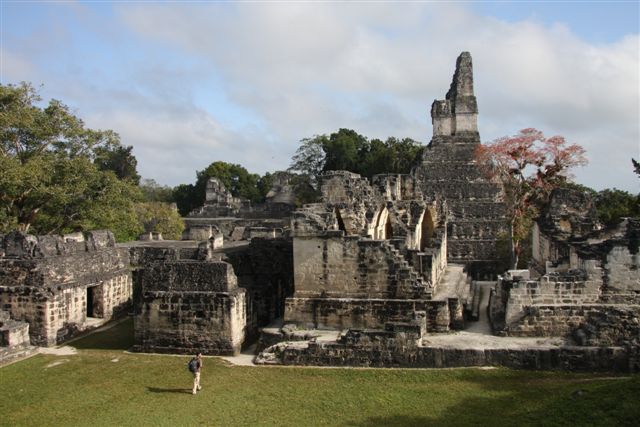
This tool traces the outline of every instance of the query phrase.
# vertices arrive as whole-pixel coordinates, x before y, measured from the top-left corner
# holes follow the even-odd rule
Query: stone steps
[[[18,361],[32,356],[38,353],[38,347],[32,346],[23,346],[16,348],[0,347],[0,366],[4,366]]]
[[[383,244],[387,249],[391,257],[392,266],[390,270],[390,280],[395,280],[397,283],[397,291],[400,297],[421,298],[430,298],[432,292],[431,285],[425,282],[422,277],[408,262],[397,248],[390,242],[384,241]]]

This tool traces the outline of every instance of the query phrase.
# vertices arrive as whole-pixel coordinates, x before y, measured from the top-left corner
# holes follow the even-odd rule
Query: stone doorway
[[[104,312],[103,308],[104,304],[103,298],[102,285],[98,285],[94,286],[88,286],[86,289],[86,318],[104,318]]]
[[[434,222],[431,213],[428,208],[424,213],[421,223],[420,228],[420,242],[419,246],[420,250],[424,250],[429,245],[434,233]]]

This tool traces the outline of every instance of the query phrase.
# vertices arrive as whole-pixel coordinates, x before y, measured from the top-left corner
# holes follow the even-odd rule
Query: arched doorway
[[[336,207],[334,211],[337,221],[338,225],[338,229],[344,232],[346,236],[346,234],[347,234],[345,225],[341,215],[339,209]]]
[[[389,213],[386,207],[383,207],[378,214],[375,225],[373,238],[377,240],[382,240],[389,239],[392,235],[392,229],[391,224],[389,218]]]
[[[427,208],[423,215],[421,223],[420,238],[420,250],[422,250],[428,246],[433,236],[434,230],[434,225],[431,213]]]

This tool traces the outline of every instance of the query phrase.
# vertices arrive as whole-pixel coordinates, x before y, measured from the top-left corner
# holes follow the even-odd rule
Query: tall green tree
[[[258,187],[260,176],[257,174],[251,174],[245,168],[240,165],[219,161],[212,163],[206,168],[196,173],[196,180],[195,184],[183,184],[178,186],[174,189],[173,196],[176,203],[177,203],[180,214],[186,215],[194,209],[203,205],[205,200],[206,182],[213,177],[219,179],[233,196],[247,199],[255,203],[263,201],[264,197]]]
[[[139,184],[139,186],[143,196],[143,200],[146,202],[159,202],[172,203],[174,202],[173,189],[170,187],[161,185],[152,179],[142,179]]]
[[[599,220],[606,226],[613,226],[619,223],[623,217],[632,217],[636,218],[640,217],[640,195],[634,195],[625,191],[613,188],[600,191],[595,195],[596,208]]]
[[[326,161],[324,148],[328,140],[327,135],[317,135],[311,138],[307,138],[300,140],[301,144],[294,154],[288,171],[292,173],[308,176],[314,185],[318,177],[324,169]]]
[[[38,105],[42,100],[31,84],[23,83],[19,85],[0,85],[0,222],[0,230],[5,231],[16,228],[23,231],[44,234],[96,228],[111,228],[119,240],[134,237],[138,226],[135,220],[134,203],[141,196],[137,187],[132,181],[118,179],[113,170],[101,170],[96,163],[100,153],[117,151],[121,147],[118,135],[111,131],[100,131],[86,128],[82,120],[71,113],[68,107],[59,101],[51,100],[44,108]]]
[[[325,153],[325,157],[324,170],[343,170],[356,171],[360,169],[359,161],[363,159],[369,150],[369,142],[367,138],[350,129],[340,129],[336,132],[332,133],[324,143],[323,149]]]
[[[420,143],[409,138],[398,139],[392,136],[385,141],[378,139],[370,140],[354,131],[349,129],[341,129],[329,135],[319,135],[301,140],[301,144],[294,155],[288,171],[310,176],[310,182],[315,185],[318,177],[323,171],[336,170],[345,170],[357,173],[368,178],[376,174],[393,173],[409,173],[411,169],[416,163],[423,148]]]
[[[136,209],[135,209],[138,221],[145,232],[154,232],[161,233],[164,239],[169,240],[180,240],[182,232],[184,229],[184,223],[174,204],[159,202],[144,202],[136,204]]]
[[[129,180],[134,184],[138,185],[140,181],[140,176],[137,172],[137,160],[132,153],[133,146],[118,146],[113,147],[109,146],[97,147],[95,151],[96,157],[94,162],[98,168],[103,171],[113,171],[118,178],[122,180]]]

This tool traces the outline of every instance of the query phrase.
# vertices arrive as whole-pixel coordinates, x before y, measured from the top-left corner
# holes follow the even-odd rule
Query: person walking
[[[194,395],[201,390],[200,381],[201,371],[202,365],[202,353],[198,353],[195,358],[192,359],[189,365],[189,367],[194,376],[192,394]]]

